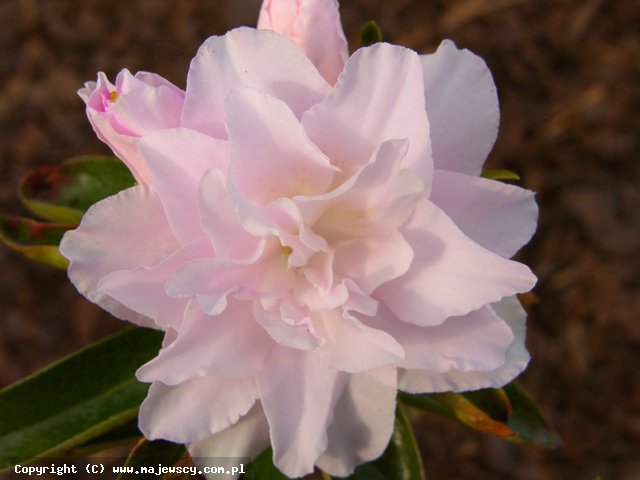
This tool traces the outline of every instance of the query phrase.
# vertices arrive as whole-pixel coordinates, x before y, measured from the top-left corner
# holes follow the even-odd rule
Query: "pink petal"
[[[317,466],[332,476],[345,477],[351,475],[356,467],[362,463],[374,460],[382,454],[390,439],[394,426],[397,387],[396,380],[396,369],[392,367],[385,367],[350,376],[346,389],[334,408],[334,418],[328,430],[328,447],[317,460]]]
[[[276,343],[284,347],[302,350],[312,350],[324,344],[324,339],[316,332],[313,321],[309,315],[301,308],[297,308],[286,302],[281,302],[269,308],[265,308],[256,302],[254,305],[254,314],[255,318]]]
[[[233,467],[237,467],[239,459],[247,458],[252,459],[269,446],[269,433],[268,424],[259,402],[256,402],[252,409],[236,423],[228,428],[200,441],[189,443],[187,448],[196,466],[203,470],[205,466],[214,467],[222,466],[229,470]],[[226,478],[234,478],[230,476]]]
[[[432,392],[477,390],[483,388],[498,388],[510,382],[522,372],[526,367],[530,358],[525,346],[525,332],[526,313],[521,307],[516,297],[509,297],[492,306],[494,311],[506,322],[513,332],[514,339],[506,352],[504,363],[493,370],[469,371],[463,371],[455,369],[444,373],[437,373],[425,370],[403,370],[400,376],[400,389],[412,393],[427,393]]]
[[[441,324],[447,317],[464,315],[485,305],[516,293],[531,290],[537,279],[525,265],[505,259],[483,248],[464,235],[453,222],[437,206],[425,200],[419,203],[413,216],[401,231],[414,252],[414,259],[410,269],[404,276],[383,285],[375,292],[375,298],[385,303],[395,315],[407,322],[424,326]]]
[[[275,465],[288,477],[298,477],[312,472],[316,461],[321,453],[325,451],[328,439],[326,432],[332,420],[334,406],[346,386],[348,375],[329,368],[330,351],[324,346],[311,351],[304,351],[276,346],[268,357],[263,369],[256,377],[261,401],[270,427],[270,434]]]
[[[224,122],[224,100],[232,89],[241,86],[254,88],[264,93],[282,100],[292,109],[298,118],[314,104],[322,100],[330,88],[307,57],[283,37],[273,32],[246,28],[238,28],[221,37],[210,37],[200,48],[196,56],[192,61],[188,76],[185,102],[181,125],[223,139],[227,137]]]
[[[204,439],[229,427],[238,422],[239,418],[247,413],[255,403],[257,396],[257,388],[253,377],[233,379],[214,377],[204,377],[184,381],[178,385],[169,386],[159,382],[154,382],[140,408],[139,417],[139,427],[146,438],[150,440],[163,439],[179,443],[193,442]]]
[[[504,365],[506,352],[514,338],[511,328],[488,306],[462,316],[448,318],[439,326],[419,326],[407,323],[394,316],[385,306],[381,305],[375,317],[365,319],[367,324],[387,332],[401,344],[405,352],[405,357],[396,364],[399,368],[427,370],[435,375],[457,370],[465,372],[472,371],[489,371]]]
[[[161,129],[179,126],[185,93],[163,78],[151,73],[139,72],[134,76],[126,69],[117,74],[116,85],[111,84],[103,73],[98,73],[98,82],[87,82],[84,88],[77,92],[87,105],[87,115],[98,137],[110,146],[116,155],[127,165],[138,182],[142,184],[150,183],[150,175],[137,150],[137,141],[141,135]]]
[[[326,191],[331,185],[336,168],[331,165],[326,157],[308,138],[303,128],[289,107],[283,102],[255,90],[239,88],[230,93],[225,102],[226,124],[229,137],[229,146],[231,159],[229,176],[235,187],[248,199],[262,205],[281,197],[292,197],[296,195],[312,195]]]
[[[218,169],[211,169],[204,174],[200,183],[199,194],[199,209],[201,225],[208,236],[215,251],[216,259],[233,259],[237,260],[249,257],[257,250],[261,239],[247,232],[239,222],[236,207],[233,203],[227,189],[227,177],[224,172]]]
[[[282,263],[282,255],[280,249],[274,246],[275,240],[270,242],[263,241],[251,257],[239,260],[196,259],[183,265],[166,285],[166,290],[169,295],[175,297],[189,297],[196,296],[204,311],[211,315],[216,315],[223,311],[226,307],[228,295],[233,294],[249,297],[280,295],[292,287],[293,271],[283,268]]]
[[[145,382],[160,381],[168,385],[176,385],[188,379],[212,376],[239,378],[255,374],[262,366],[267,355],[274,343],[254,320],[250,302],[231,300],[224,311],[217,316],[206,315],[197,303],[192,300],[188,305],[184,320],[174,341],[161,350],[158,356],[138,369],[136,375],[139,380]]]
[[[459,172],[475,176],[480,174],[483,164],[497,137],[499,121],[499,110],[496,89],[490,71],[483,60],[466,49],[460,51],[451,40],[444,40],[434,54],[421,56],[422,65],[424,70],[424,83],[426,106],[430,122],[433,157],[435,168]]]
[[[109,146],[113,152],[129,169],[137,182],[142,185],[151,183],[151,176],[143,160],[138,151],[137,146],[139,138],[121,134],[116,131],[113,127],[109,117],[105,115],[97,113],[93,111],[87,110],[87,115],[92,126],[98,138]]]
[[[331,243],[335,244],[355,236],[362,237],[389,235],[405,223],[420,198],[424,197],[424,186],[412,171],[399,169],[409,143],[405,140],[392,140],[381,144],[368,162],[364,165],[351,177],[336,188],[324,194],[305,197],[298,197],[294,199],[307,223],[313,225],[313,230]]]
[[[264,0],[257,25],[258,29],[270,29],[288,38],[312,61],[322,75],[330,84],[334,84],[348,57],[348,47],[340,20],[337,0]]]
[[[184,263],[199,257],[212,255],[211,247],[205,239],[201,238],[200,240],[179,250],[154,267],[141,266],[131,270],[122,270],[110,273],[99,282],[98,288],[128,308],[154,320],[156,324],[162,328],[172,327],[177,329],[181,324],[188,301],[187,299],[170,297],[166,294],[165,285],[170,278]]]
[[[65,234],[60,246],[61,253],[71,262],[68,273],[71,280],[79,291],[91,301],[97,304],[117,317],[139,324],[148,326],[153,324],[151,320],[136,313],[125,307],[98,288],[99,281],[108,274],[120,270],[132,270],[141,266],[155,266],[177,251],[180,247],[169,226],[160,201],[153,189],[147,186],[138,186],[123,191],[93,205],[85,214],[78,228]]]
[[[434,182],[430,200],[444,211],[466,235],[484,247],[507,258],[513,256],[522,246],[528,242],[536,229],[538,209],[534,199],[534,192],[500,182],[437,169],[434,173]]]
[[[379,43],[371,47],[358,49],[349,59],[334,88],[325,100],[311,108],[303,117],[302,121],[309,136],[342,172],[341,179],[347,179],[369,160],[380,144],[386,141],[407,138],[409,142],[409,149],[403,163],[404,167],[412,168],[428,187],[431,183],[432,162],[430,153],[429,124],[424,105],[424,90],[420,60],[414,52],[402,47]]]
[[[410,269],[414,256],[412,248],[405,240],[402,235],[396,232],[384,237],[358,238],[338,244],[335,248],[334,268],[336,272],[355,281],[362,290],[368,294],[374,291],[379,286],[403,275]]]
[[[140,139],[138,148],[145,161],[153,179],[153,183],[162,201],[169,222],[176,236],[185,246],[203,234],[197,213],[198,205],[198,190],[200,181],[204,173],[211,168],[226,169],[227,159],[227,143],[212,138],[195,131],[183,128],[157,131]]]
[[[182,97],[175,95],[174,92],[165,87],[150,89],[139,89],[117,99],[110,109],[112,114],[117,120],[118,129],[122,129],[122,133],[131,136],[141,136],[165,128],[173,128],[178,126],[181,115]]]
[[[404,348],[388,333],[379,329],[369,327],[350,314],[341,315],[336,312],[330,312],[324,315],[325,324],[333,349],[330,364],[332,368],[349,373],[358,373],[363,372],[387,365],[395,364],[404,357]]]

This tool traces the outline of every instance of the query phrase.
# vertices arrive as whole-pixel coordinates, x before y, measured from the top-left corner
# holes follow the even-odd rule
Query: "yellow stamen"
[[[293,251],[292,247],[288,246],[282,246],[281,248],[283,265],[286,270],[289,266],[288,263],[288,259],[290,255],[291,255]]]
[[[111,102],[115,102],[117,100],[118,96],[118,92],[117,91],[113,91],[111,92],[110,93],[109,98]]]

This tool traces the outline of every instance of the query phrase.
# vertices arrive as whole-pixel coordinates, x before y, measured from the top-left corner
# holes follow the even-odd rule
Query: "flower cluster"
[[[253,457],[272,444],[275,464],[288,476],[302,476],[317,467],[340,477],[382,453],[392,434],[397,390],[412,392],[459,391],[504,385],[522,371],[529,358],[524,346],[524,313],[514,295],[531,289],[536,279],[526,266],[508,259],[533,235],[538,211],[531,191],[479,177],[483,163],[497,136],[499,116],[496,89],[483,60],[445,40],[433,55],[421,55],[400,46],[378,43],[349,55],[335,0],[264,0],[257,29],[241,28],[207,39],[190,65],[185,92],[155,74],[120,72],[114,85],[102,74],[79,91],[95,131],[130,168],[139,185],[97,203],[86,213],[79,228],[66,234],[60,250],[70,260],[69,277],[85,296],[121,319],[166,331],[162,351],[136,372],[139,380],[153,383],[140,411],[140,428],[148,438],[186,443],[193,457]]]

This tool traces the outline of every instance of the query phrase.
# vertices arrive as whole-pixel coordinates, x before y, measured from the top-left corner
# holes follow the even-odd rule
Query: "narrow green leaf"
[[[273,452],[271,447],[268,447],[249,464],[245,473],[240,476],[240,479],[245,480],[288,480],[289,477],[286,476],[275,467],[272,460]]]
[[[179,466],[186,466],[191,463],[184,445],[161,440],[157,441],[149,441],[142,438],[132,450],[125,463],[124,468],[131,469],[131,473],[120,473],[116,480],[133,480],[156,479],[161,478],[157,473],[148,473],[142,467],[157,467],[161,464],[164,467]],[[175,475],[171,475],[173,479],[180,478]]]
[[[560,446],[561,442],[560,438],[548,428],[547,424],[530,394],[518,382],[513,382],[503,387],[503,389],[508,398],[512,408],[511,412],[508,418],[508,426],[522,439],[539,445],[548,448],[554,448]]]
[[[530,442],[545,447],[553,447],[558,445],[559,441],[557,436],[549,430],[534,402],[528,393],[517,382],[513,382],[501,389],[485,389],[461,394],[455,393],[444,393],[411,395],[403,392],[399,394],[400,400],[404,403],[424,411],[429,411],[454,420],[470,428],[514,442]]]
[[[43,457],[60,454],[127,423],[136,416],[140,404],[147,394],[148,385],[137,382],[134,373],[138,367],[155,356],[160,348],[162,332],[137,327],[127,329],[70,355],[23,380],[0,391],[0,471],[18,463],[25,463]]]
[[[395,429],[389,444],[380,458],[374,461],[359,466],[348,480],[425,480],[424,467],[410,424],[402,409],[398,407],[396,411]]]
[[[434,412],[457,421],[462,424],[473,429],[496,436],[509,439],[515,437],[515,433],[509,429],[509,427],[503,423],[492,419],[487,413],[483,411],[462,395],[455,393],[439,393],[435,394],[428,394],[412,395],[410,399],[406,396],[401,397],[408,404],[426,410]]]
[[[497,180],[512,180],[516,181],[520,180],[520,176],[517,173],[507,169],[489,169],[482,172],[481,176],[488,179]]]
[[[19,196],[27,208],[36,215],[44,219],[56,222],[78,224],[84,212],[93,204],[120,191],[135,185],[135,181],[128,169],[121,161],[114,157],[98,156],[82,156],[67,160],[58,165],[40,167],[31,171],[22,179],[19,189]]]
[[[120,426],[109,431],[65,452],[64,456],[68,456],[74,458],[84,457],[112,448],[125,445],[132,445],[137,443],[142,437],[142,433],[139,431],[137,417]]]
[[[66,269],[69,261],[59,253],[58,246],[65,232],[75,225],[57,223],[53,224],[40,222],[22,217],[0,214],[0,241],[12,249],[21,253],[30,259],[45,263],[59,268]]]
[[[363,47],[369,46],[382,41],[382,33],[380,27],[375,21],[371,20],[365,23],[361,28],[359,33],[359,37],[360,45]]]

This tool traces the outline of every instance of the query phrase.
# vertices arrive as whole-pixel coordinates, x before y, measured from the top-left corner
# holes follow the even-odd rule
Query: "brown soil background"
[[[431,52],[444,37],[483,56],[493,72],[501,101],[502,122],[499,138],[488,165],[519,171],[523,186],[537,191],[541,212],[538,233],[519,256],[540,278],[534,294],[525,297],[530,315],[528,345],[534,359],[521,379],[539,401],[541,408],[565,442],[557,451],[544,451],[492,439],[429,415],[416,428],[429,479],[575,479],[632,480],[640,478],[640,88],[640,0],[403,0],[389,1],[342,1],[343,24],[354,48],[359,26],[371,18],[379,22],[386,40],[424,52]],[[120,69],[155,71],[184,88],[188,63],[205,37],[242,25],[255,25],[259,1],[133,0],[54,1],[1,0],[0,13],[0,211],[23,214],[14,190],[19,178],[31,168],[83,153],[109,153],[92,133],[75,90],[103,69],[112,79]],[[0,386],[7,385],[69,352],[123,326],[77,295],[63,273],[28,261],[0,247]]]

